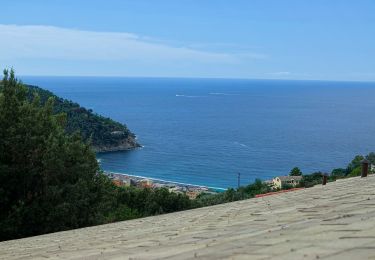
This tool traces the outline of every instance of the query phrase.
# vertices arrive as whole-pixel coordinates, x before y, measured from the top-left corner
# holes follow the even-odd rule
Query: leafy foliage
[[[303,175],[303,177],[300,183],[300,186],[308,188],[313,186],[315,185],[322,184],[322,181],[323,173],[320,172],[316,172],[311,174],[305,175]]]
[[[290,171],[289,176],[301,176],[302,174],[301,170],[297,167],[295,167]]]
[[[336,168],[332,170],[331,175],[333,177],[337,178],[341,178],[345,177],[347,173],[346,169],[340,168]]]
[[[209,206],[224,203],[241,200],[255,197],[255,195],[259,194],[263,194],[272,191],[271,187],[257,178],[254,183],[244,186],[240,187],[236,190],[231,188],[222,193],[216,194],[201,194],[194,202],[196,207]]]
[[[334,181],[338,179],[345,178],[355,177],[361,175],[362,160],[366,158],[370,164],[375,164],[375,153],[372,152],[365,156],[360,155],[356,155],[353,159],[348,165],[347,168],[337,168],[333,169],[328,177],[328,181]],[[304,175],[302,181],[300,182],[300,186],[308,188],[318,184],[321,184],[322,182],[323,173],[319,172],[315,172],[315,173]],[[370,173],[371,175],[371,170]]]
[[[369,162],[371,164],[375,165],[375,154],[374,152],[370,152],[367,156],[366,154],[366,158]]]
[[[356,172],[358,172],[358,170],[361,166],[361,162],[364,158],[364,156],[360,155],[356,155],[351,162],[347,167],[346,172],[347,170],[347,175],[349,175],[353,172],[352,176],[354,174],[354,170]]]

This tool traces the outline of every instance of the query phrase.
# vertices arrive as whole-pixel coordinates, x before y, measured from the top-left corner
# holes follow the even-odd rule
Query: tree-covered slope
[[[13,71],[5,70],[3,80],[0,86],[0,241],[53,232],[145,216],[171,212],[184,209],[191,208],[191,202],[186,195],[171,193],[166,189],[151,190],[128,187],[116,187],[107,176],[101,173],[95,154],[87,143],[83,143],[79,134],[67,134],[65,130],[67,119],[66,113],[55,114],[54,109],[66,109],[68,113],[75,109],[85,111],[77,105],[64,106],[64,101],[60,99],[60,107],[54,106],[55,100],[51,98],[46,99],[48,92],[42,92],[44,101],[43,106],[39,95],[30,98],[30,89],[25,88],[16,78]],[[107,122],[108,131],[115,129],[125,130],[123,126],[96,116],[98,123],[103,124]],[[82,113],[78,115],[86,114],[90,117],[94,117],[90,112]],[[93,120],[86,124],[93,124]]]
[[[36,92],[40,97],[42,105],[47,101],[49,97],[53,97],[55,101],[53,109],[55,114],[62,113],[66,113],[67,117],[67,123],[65,128],[66,132],[70,134],[77,131],[81,133],[83,139],[87,141],[91,138],[91,143],[95,151],[101,152],[110,151],[126,150],[139,147],[139,145],[135,139],[135,135],[124,125],[109,118],[104,117],[94,113],[91,109],[87,109],[74,102],[58,97],[49,91],[36,86],[26,85],[28,93],[27,94],[30,101]]]

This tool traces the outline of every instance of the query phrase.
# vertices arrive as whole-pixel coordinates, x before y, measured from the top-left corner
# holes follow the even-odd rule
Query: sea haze
[[[375,150],[375,83],[304,81],[236,80],[213,79],[114,78],[88,77],[21,77],[25,83],[37,85],[53,92],[59,96],[72,100],[103,115],[126,124],[138,136],[138,140],[145,147],[132,151],[98,154],[103,169],[118,172],[179,182],[218,187],[237,187],[237,175],[241,172],[241,184],[246,184],[258,178],[265,180],[278,175],[286,175],[292,167],[299,166],[305,174],[316,171],[328,171],[336,167],[344,167],[357,154],[364,154]]]

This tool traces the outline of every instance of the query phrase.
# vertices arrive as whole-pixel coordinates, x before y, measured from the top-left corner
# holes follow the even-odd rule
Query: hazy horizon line
[[[36,77],[67,78],[113,78],[146,79],[188,79],[195,80],[193,79],[200,80],[255,80],[278,81],[309,81],[330,82],[344,82],[367,83],[375,83],[375,80],[350,80],[328,79],[296,79],[274,78],[258,78],[224,77],[199,77],[177,76],[134,76],[112,75],[33,75],[21,74],[16,76],[17,78],[26,77]]]

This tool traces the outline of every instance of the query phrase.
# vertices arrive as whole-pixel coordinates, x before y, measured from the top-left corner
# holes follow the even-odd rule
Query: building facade
[[[284,188],[288,186],[290,187],[294,187],[298,186],[301,180],[302,180],[302,176],[278,176],[273,179],[273,187],[276,189],[280,189]]]

